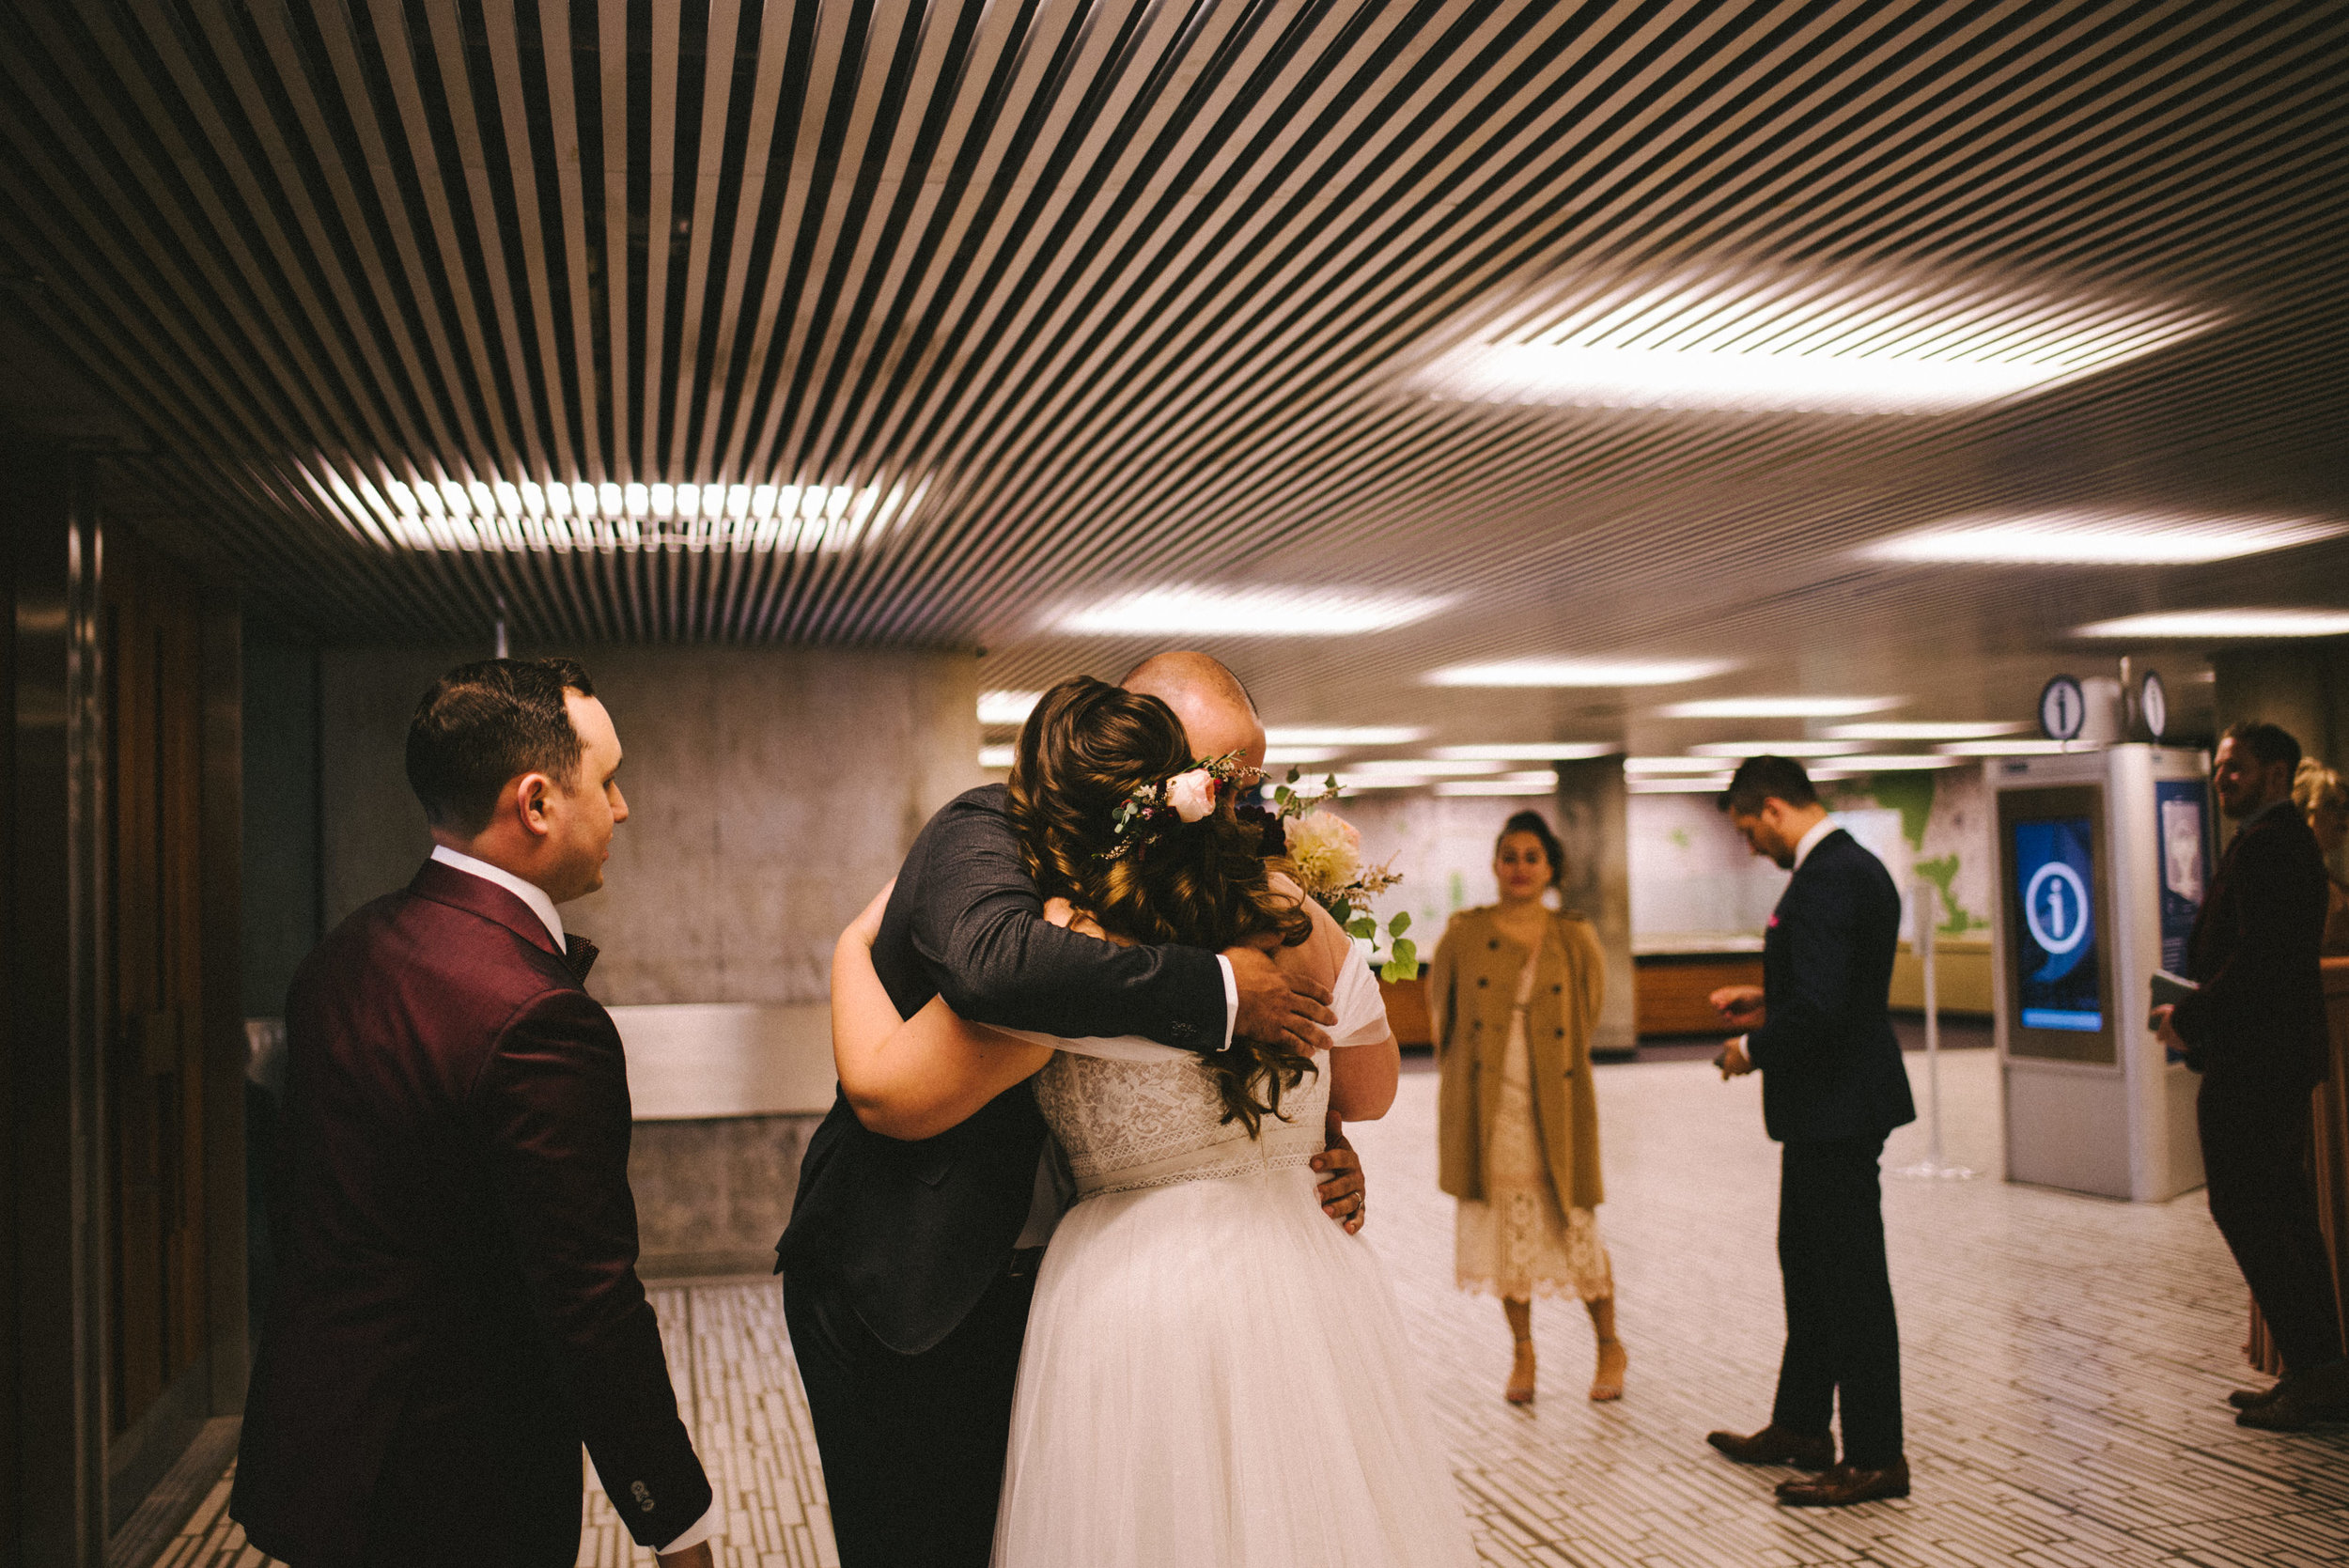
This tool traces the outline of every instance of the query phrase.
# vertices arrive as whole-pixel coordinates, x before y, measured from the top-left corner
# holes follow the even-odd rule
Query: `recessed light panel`
[[[1269,746],[1265,753],[1265,763],[1268,768],[1282,766],[1302,766],[1328,762],[1341,755],[1343,748],[1329,746]]]
[[[1309,746],[1357,747],[1408,745],[1424,737],[1428,731],[1423,726],[1269,726],[1266,731],[1269,746]]]
[[[980,748],[977,757],[981,768],[990,769],[1008,769],[1014,766],[1016,757],[1016,748],[1011,745],[992,745]]]
[[[1707,757],[1677,756],[1628,756],[1624,763],[1625,772],[1633,775],[1649,775],[1681,773],[1725,773],[1729,770],[1719,760]]]
[[[1877,559],[1927,563],[2088,565],[2152,565],[2201,563],[2292,547],[2349,533],[2349,525],[2319,519],[2277,519],[2068,512],[2022,517],[1963,519],[1897,536],[1865,548],[1860,553]]]
[[[1441,400],[1638,409],[1845,413],[1937,413],[2036,390],[2144,355],[2205,330],[2222,318],[2216,311],[2163,303],[2084,298],[2070,293],[1962,284],[1921,287],[1907,278],[1715,275],[1610,290],[1501,342],[1471,344],[1446,353],[1413,379],[1413,387]]]
[[[1796,758],[1841,756],[1863,751],[1863,746],[1858,741],[1789,739],[1766,741],[1705,743],[1692,746],[1688,750],[1697,755],[1706,757],[1740,758],[1766,754]]]
[[[1717,794],[1728,787],[1732,777],[1726,773],[1699,777],[1635,777],[1626,781],[1626,792],[1635,795],[1672,794]]]
[[[903,525],[925,495],[928,481],[819,484],[789,485],[671,481],[626,484],[506,477],[494,474],[468,482],[412,475],[412,483],[381,472],[381,486],[361,474],[354,491],[332,464],[319,463],[329,481],[310,481],[330,504],[412,548],[474,550],[609,550],[667,547],[804,553],[838,551]]]
[[[1408,625],[1432,615],[1451,602],[1450,596],[1415,596],[1334,589],[1270,587],[1230,588],[1174,586],[1128,593],[1064,613],[1055,624],[1061,631],[1096,635],[1179,634],[1257,637],[1360,635]]]
[[[1497,779],[1438,782],[1433,792],[1439,796],[1540,797],[1549,795],[1556,787],[1555,775],[1546,773],[1538,776],[1507,776]]]
[[[1447,746],[1432,748],[1430,754],[1442,758],[1547,761],[1590,760],[1619,752],[1622,747],[1609,743],[1536,742],[1532,743],[1503,743],[1470,746]]]
[[[1505,764],[1500,761],[1445,758],[1367,759],[1351,765],[1351,772],[1369,776],[1411,774],[1423,777],[1491,774],[1503,771]]]
[[[1873,721],[1828,726],[1828,735],[1855,740],[1901,741],[1971,740],[2021,733],[2030,726],[2020,722],[1900,722]]]
[[[1002,690],[992,690],[980,692],[977,702],[977,718],[982,724],[1002,726],[1021,725],[1042,695],[1039,691]]]
[[[2092,623],[2076,629],[2076,635],[2093,638],[2152,640],[2186,639],[2251,640],[2272,638],[2324,637],[2349,634],[2349,611],[2308,609],[2244,609],[2155,613]]]
[[[1424,678],[1430,685],[1485,687],[1614,688],[1672,684],[1705,678],[1734,669],[1734,662],[1721,660],[1627,660],[1577,658],[1573,659],[1532,659],[1451,667],[1431,672]]]
[[[1660,717],[1683,719],[1789,719],[1851,717],[1899,706],[1904,699],[1889,697],[1763,696],[1698,700],[1666,706],[1657,710]]]
[[[1878,772],[1940,769],[1961,765],[1963,758],[1946,754],[1880,754],[1843,759],[1836,765],[1842,776],[1857,776]]]
[[[2008,738],[1955,741],[1941,745],[1937,749],[1943,754],[1961,757],[1975,757],[2061,753],[2068,748],[2064,741],[2016,737]]]

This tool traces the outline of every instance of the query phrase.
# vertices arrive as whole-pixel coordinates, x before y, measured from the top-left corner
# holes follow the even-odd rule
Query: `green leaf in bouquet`
[[[1397,957],[1382,965],[1379,971],[1381,979],[1391,984],[1400,983],[1417,978],[1417,964]]]
[[[1398,939],[1410,927],[1410,917],[1408,911],[1397,913],[1390,923],[1389,929],[1390,935]]]
[[[1367,939],[1376,939],[1377,933],[1377,924],[1371,917],[1363,916],[1347,921],[1346,928],[1350,936]]]
[[[1416,975],[1417,968],[1416,944],[1408,939],[1399,939],[1394,941],[1392,951],[1392,963],[1408,967],[1409,972]]]

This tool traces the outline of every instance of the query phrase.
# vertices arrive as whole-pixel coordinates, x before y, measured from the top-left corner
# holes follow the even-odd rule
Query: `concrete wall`
[[[892,877],[917,830],[940,804],[983,780],[977,766],[976,660],[967,654],[892,651],[594,646],[555,649],[583,660],[613,717],[627,758],[620,781],[632,815],[617,832],[603,891],[564,908],[565,924],[593,938],[602,950],[591,988],[606,1003],[822,1001],[832,946],[841,927]],[[320,656],[323,904],[329,927],[367,900],[406,882],[430,848],[420,809],[404,781],[403,737],[416,700],[436,677],[481,649],[330,649]]]
[[[249,623],[244,646],[242,752],[243,784],[241,1006],[246,1017],[280,1016],[292,972],[321,936],[318,657],[315,649],[272,640]]]

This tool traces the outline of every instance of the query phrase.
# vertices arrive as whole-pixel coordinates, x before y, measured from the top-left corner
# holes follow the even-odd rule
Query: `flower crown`
[[[1238,760],[1242,754],[1237,750],[1212,758],[1194,759],[1190,768],[1165,779],[1143,784],[1132,791],[1112,813],[1112,847],[1102,852],[1102,859],[1115,859],[1136,851],[1151,837],[1206,818],[1215,811],[1223,790],[1241,791],[1253,783],[1252,771]]]

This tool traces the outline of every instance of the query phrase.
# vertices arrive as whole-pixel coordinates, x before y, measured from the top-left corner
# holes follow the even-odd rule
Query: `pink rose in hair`
[[[1216,803],[1217,779],[1206,768],[1194,768],[1172,778],[1166,785],[1166,800],[1184,823],[1196,822],[1211,813]]]

